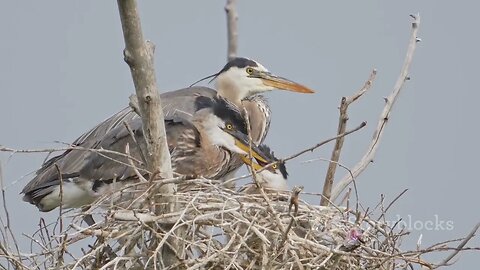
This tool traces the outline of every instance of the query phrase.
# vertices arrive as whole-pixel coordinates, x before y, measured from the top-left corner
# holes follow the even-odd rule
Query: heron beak
[[[287,79],[272,74],[268,72],[260,72],[256,74],[253,75],[256,77],[260,78],[262,81],[264,85],[272,87],[279,89],[291,91],[301,93],[315,93],[314,91],[307,87]]]
[[[268,163],[266,158],[262,151],[253,143],[252,142],[251,149],[249,143],[249,139],[247,135],[241,132],[234,130],[224,130],[233,137],[235,141],[235,145],[242,150],[248,155],[251,153],[252,157],[261,162],[263,162]]]
[[[252,168],[256,171],[258,171],[264,167],[262,166],[261,165],[257,163],[252,161],[248,156],[242,155],[241,154],[241,158],[243,162],[249,166],[254,167]]]

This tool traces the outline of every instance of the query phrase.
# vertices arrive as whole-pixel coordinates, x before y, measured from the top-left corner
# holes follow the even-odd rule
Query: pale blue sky
[[[267,93],[274,114],[267,142],[281,158],[335,135],[338,116],[337,107],[342,96],[349,95],[361,87],[374,67],[378,69],[377,79],[370,92],[350,108],[350,123],[352,127],[365,120],[369,122],[367,128],[347,138],[340,161],[347,165],[354,165],[368,145],[379,114],[383,107],[383,97],[390,93],[402,65],[410,30],[410,13],[420,12],[422,19],[420,35],[423,41],[419,44],[411,71],[412,80],[407,83],[393,112],[375,162],[358,180],[360,198],[365,207],[374,207],[383,193],[389,202],[404,189],[410,189],[390,210],[390,219],[396,219],[396,214],[413,221],[425,222],[437,218],[454,223],[451,230],[413,230],[408,243],[414,243],[421,233],[425,245],[466,235],[480,219],[478,211],[470,206],[478,202],[479,179],[476,168],[480,151],[477,103],[480,98],[477,84],[480,41],[477,28],[480,23],[478,2],[438,1],[269,1],[239,1],[239,54],[259,61],[276,74],[298,81],[318,91],[315,95],[300,95],[284,92]],[[123,39],[115,1],[7,1],[0,11],[1,53],[0,78],[0,144],[23,149],[55,146],[54,141],[70,142],[94,125],[127,105],[133,86],[128,67],[122,57]],[[217,71],[224,65],[226,56],[226,38],[224,0],[210,1],[142,1],[140,7],[145,37],[157,44],[155,57],[159,87],[163,92],[187,86],[196,80]],[[32,234],[41,216],[53,221],[58,213],[40,213],[32,206],[22,201],[18,193],[31,177],[20,178],[41,166],[44,155],[38,154],[8,156],[2,153],[1,158],[15,232]],[[329,158],[330,146],[288,163],[291,185],[303,184],[308,192],[320,192],[327,165],[324,161],[301,165],[304,160],[318,157]],[[478,269],[478,255],[471,252],[461,256],[454,269]],[[480,246],[478,237],[471,244]],[[337,175],[343,177],[343,171],[339,169]]]

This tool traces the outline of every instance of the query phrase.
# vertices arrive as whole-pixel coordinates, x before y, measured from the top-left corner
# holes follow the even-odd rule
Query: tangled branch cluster
[[[65,211],[54,224],[40,224],[40,230],[31,238],[32,250],[30,254],[3,250],[3,255],[15,269],[160,269],[162,265],[161,247],[168,244],[168,237],[185,245],[184,254],[178,254],[182,259],[172,269],[391,269],[419,265],[432,269],[438,266],[423,261],[420,257],[426,253],[451,249],[444,244],[406,252],[400,250],[401,241],[407,233],[399,229],[394,229],[381,218],[385,213],[369,213],[356,211],[345,207],[311,205],[301,198],[308,196],[296,188],[291,192],[279,193],[267,192],[267,196],[259,195],[257,186],[250,186],[246,192],[224,188],[220,182],[204,179],[178,179],[170,180],[178,183],[179,190],[174,197],[183,206],[181,211],[159,216],[153,214],[154,203],[159,186],[166,183],[161,181],[153,183],[144,182],[128,186],[110,196],[102,198],[86,212],[70,214]],[[98,223],[89,227],[82,221],[87,214],[93,214]],[[115,202],[113,198],[122,197],[122,204]],[[69,219],[69,225],[63,229],[64,219]]]

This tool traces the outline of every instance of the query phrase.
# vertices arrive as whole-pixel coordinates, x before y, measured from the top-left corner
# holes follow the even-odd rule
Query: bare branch
[[[420,15],[411,16],[415,20],[412,24],[411,35],[404,63],[402,69],[392,92],[385,100],[386,104],[381,114],[371,143],[366,152],[360,161],[352,170],[353,174],[353,177],[349,174],[342,178],[332,191],[331,200],[333,201],[337,199],[340,194],[353,180],[355,178],[364,171],[373,160],[374,158],[389,119],[391,111],[404,85],[405,81],[409,79],[408,74],[410,66],[412,62],[417,43],[419,40],[417,36],[420,23]]]
[[[475,235],[477,231],[480,227],[480,223],[477,223],[475,227],[472,230],[465,238],[449,256],[442,261],[443,262],[438,265],[441,266],[448,265],[450,260],[454,258],[459,252],[463,250],[465,246]]]
[[[331,161],[329,165],[325,179],[322,193],[323,195],[320,202],[320,205],[324,206],[328,205],[330,200],[331,194],[331,190],[333,186],[334,177],[345,137],[339,137],[336,141],[331,157]],[[347,111],[349,105],[357,100],[370,89],[377,72],[374,68],[371,73],[369,78],[362,88],[353,95],[348,97],[343,97],[339,108],[340,112],[337,134],[341,134],[345,132],[347,124],[348,118],[349,120]]]
[[[167,145],[165,132],[163,112],[160,97],[157,86],[153,61],[154,45],[144,40],[137,5],[135,0],[118,0],[118,3],[126,47],[124,51],[124,57],[126,62],[130,67],[131,72],[134,83],[143,125],[145,139],[147,143],[148,157],[147,167],[152,173],[159,172],[163,178],[172,178],[172,174],[170,156]]]
[[[366,126],[367,122],[362,122],[360,125],[353,129],[345,132],[329,139],[323,141],[307,149],[301,151],[295,154],[281,160],[282,162],[290,160],[295,158],[308,152],[312,152],[316,149],[332,141],[342,137],[346,136],[359,130]],[[267,168],[270,166],[268,165],[263,168]]]
[[[170,156],[167,145],[164,118],[159,92],[157,86],[153,61],[154,47],[153,43],[145,42],[141,26],[136,0],[117,0],[125,43],[124,58],[130,68],[136,91],[140,114],[142,119],[144,136],[147,144],[147,168],[152,173],[151,177],[158,176],[162,178],[173,178]],[[175,184],[166,184],[158,187],[158,192],[164,196],[157,196],[158,202],[156,209],[157,214],[174,211],[177,205],[173,196],[175,189]],[[183,252],[181,241],[174,241],[170,238],[169,245],[162,247],[162,259],[166,266],[175,265],[178,261],[176,254],[182,254]]]
[[[237,27],[238,15],[236,9],[236,0],[228,0],[225,6],[225,10],[227,19],[227,39],[228,45],[227,58],[228,62],[237,56],[238,38],[238,32]]]

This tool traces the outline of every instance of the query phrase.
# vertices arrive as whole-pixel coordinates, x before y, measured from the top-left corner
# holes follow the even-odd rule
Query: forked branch
[[[331,191],[333,186],[334,177],[342,148],[344,143],[345,137],[339,137],[336,141],[330,160],[329,166],[327,172],[324,183],[320,205],[327,206],[329,203],[331,195]],[[348,97],[342,97],[341,103],[339,109],[340,113],[337,134],[341,134],[345,132],[347,126],[348,116],[348,109],[349,105],[357,100],[370,89],[372,85],[376,75],[376,70],[374,69],[371,74],[369,78],[362,88],[353,95]]]
[[[332,191],[331,198],[332,201],[336,200],[344,189],[359,175],[364,171],[373,160],[377,151],[382,137],[389,119],[391,111],[406,81],[409,80],[408,74],[409,70],[417,44],[420,40],[417,36],[420,23],[420,15],[419,14],[410,16],[414,19],[411,30],[411,35],[404,63],[402,69],[392,92],[385,100],[386,103],[382,112],[375,131],[374,130],[373,138],[366,152],[360,161],[356,164],[352,170],[353,177],[349,174],[342,178]]]

